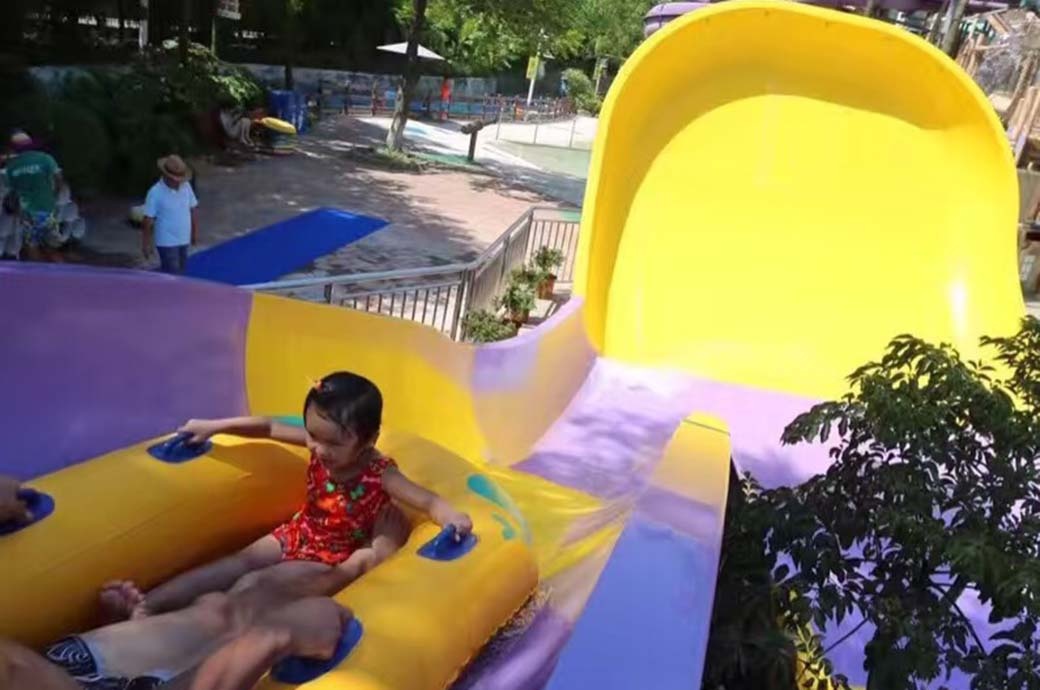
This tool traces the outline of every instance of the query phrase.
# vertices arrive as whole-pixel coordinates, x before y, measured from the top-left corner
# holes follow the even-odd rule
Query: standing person
[[[373,117],[376,116],[379,105],[379,90],[378,81],[373,77],[371,88],[371,113]]]
[[[23,131],[17,131],[11,136],[10,145],[13,155],[7,160],[5,168],[8,187],[18,199],[21,219],[24,231],[23,238],[27,256],[31,260],[61,260],[52,250],[52,245],[59,241],[58,233],[59,221],[56,211],[57,194],[62,185],[61,170],[52,156],[37,149],[31,137]]]
[[[450,107],[452,96],[452,82],[448,77],[444,77],[442,81],[440,93],[441,99],[442,120],[447,120],[450,115]]]
[[[188,251],[188,247],[197,243],[198,226],[197,219],[197,199],[191,185],[187,180],[190,173],[187,165],[178,155],[172,154],[157,161],[162,178],[149,189],[145,202],[142,241],[142,252],[145,258],[151,257],[153,245],[159,255],[160,269],[163,273],[180,274],[185,273]]]

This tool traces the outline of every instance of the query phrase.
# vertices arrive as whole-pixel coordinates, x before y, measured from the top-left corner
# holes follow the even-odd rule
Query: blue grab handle
[[[477,536],[471,532],[464,537],[460,539],[457,534],[454,526],[450,525],[443,528],[438,535],[421,547],[417,553],[422,557],[433,560],[442,561],[451,561],[463,557],[475,547],[478,541]]]
[[[188,432],[179,432],[166,440],[153,445],[148,448],[148,453],[160,461],[171,463],[179,463],[191,460],[208,453],[212,448],[212,443],[208,440],[198,444],[191,444],[187,442],[193,435]]]
[[[32,515],[32,520],[22,523],[11,521],[0,523],[0,536],[10,534],[26,528],[42,520],[55,511],[55,501],[50,495],[33,489],[24,488],[17,491],[17,496],[26,506]]]
[[[272,666],[271,675],[276,681],[286,684],[302,684],[312,681],[336,667],[347,657],[360,641],[363,635],[363,626],[356,618],[352,618],[345,627],[335,651],[330,659],[326,660],[311,659],[300,657],[289,657]]]

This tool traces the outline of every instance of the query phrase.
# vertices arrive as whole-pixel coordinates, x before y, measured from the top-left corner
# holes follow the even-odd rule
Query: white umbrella
[[[407,42],[402,42],[378,46],[377,50],[405,55],[407,51]],[[418,58],[423,59],[444,61],[446,59],[425,47],[418,45]]]

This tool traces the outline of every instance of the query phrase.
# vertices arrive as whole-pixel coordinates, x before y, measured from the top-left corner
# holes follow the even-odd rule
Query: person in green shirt
[[[23,221],[25,247],[29,259],[56,258],[50,251],[59,226],[56,210],[57,195],[62,185],[60,168],[52,156],[35,149],[34,142],[25,132],[17,131],[11,136],[10,145],[14,155],[7,160],[5,170],[8,186],[18,197]]]

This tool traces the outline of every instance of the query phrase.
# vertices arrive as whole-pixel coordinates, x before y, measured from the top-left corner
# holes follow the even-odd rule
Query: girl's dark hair
[[[324,377],[311,388],[305,400],[303,410],[304,417],[312,404],[316,406],[322,416],[357,435],[364,443],[374,439],[380,430],[383,401],[379,389],[369,380],[359,375],[349,372],[335,372]]]

